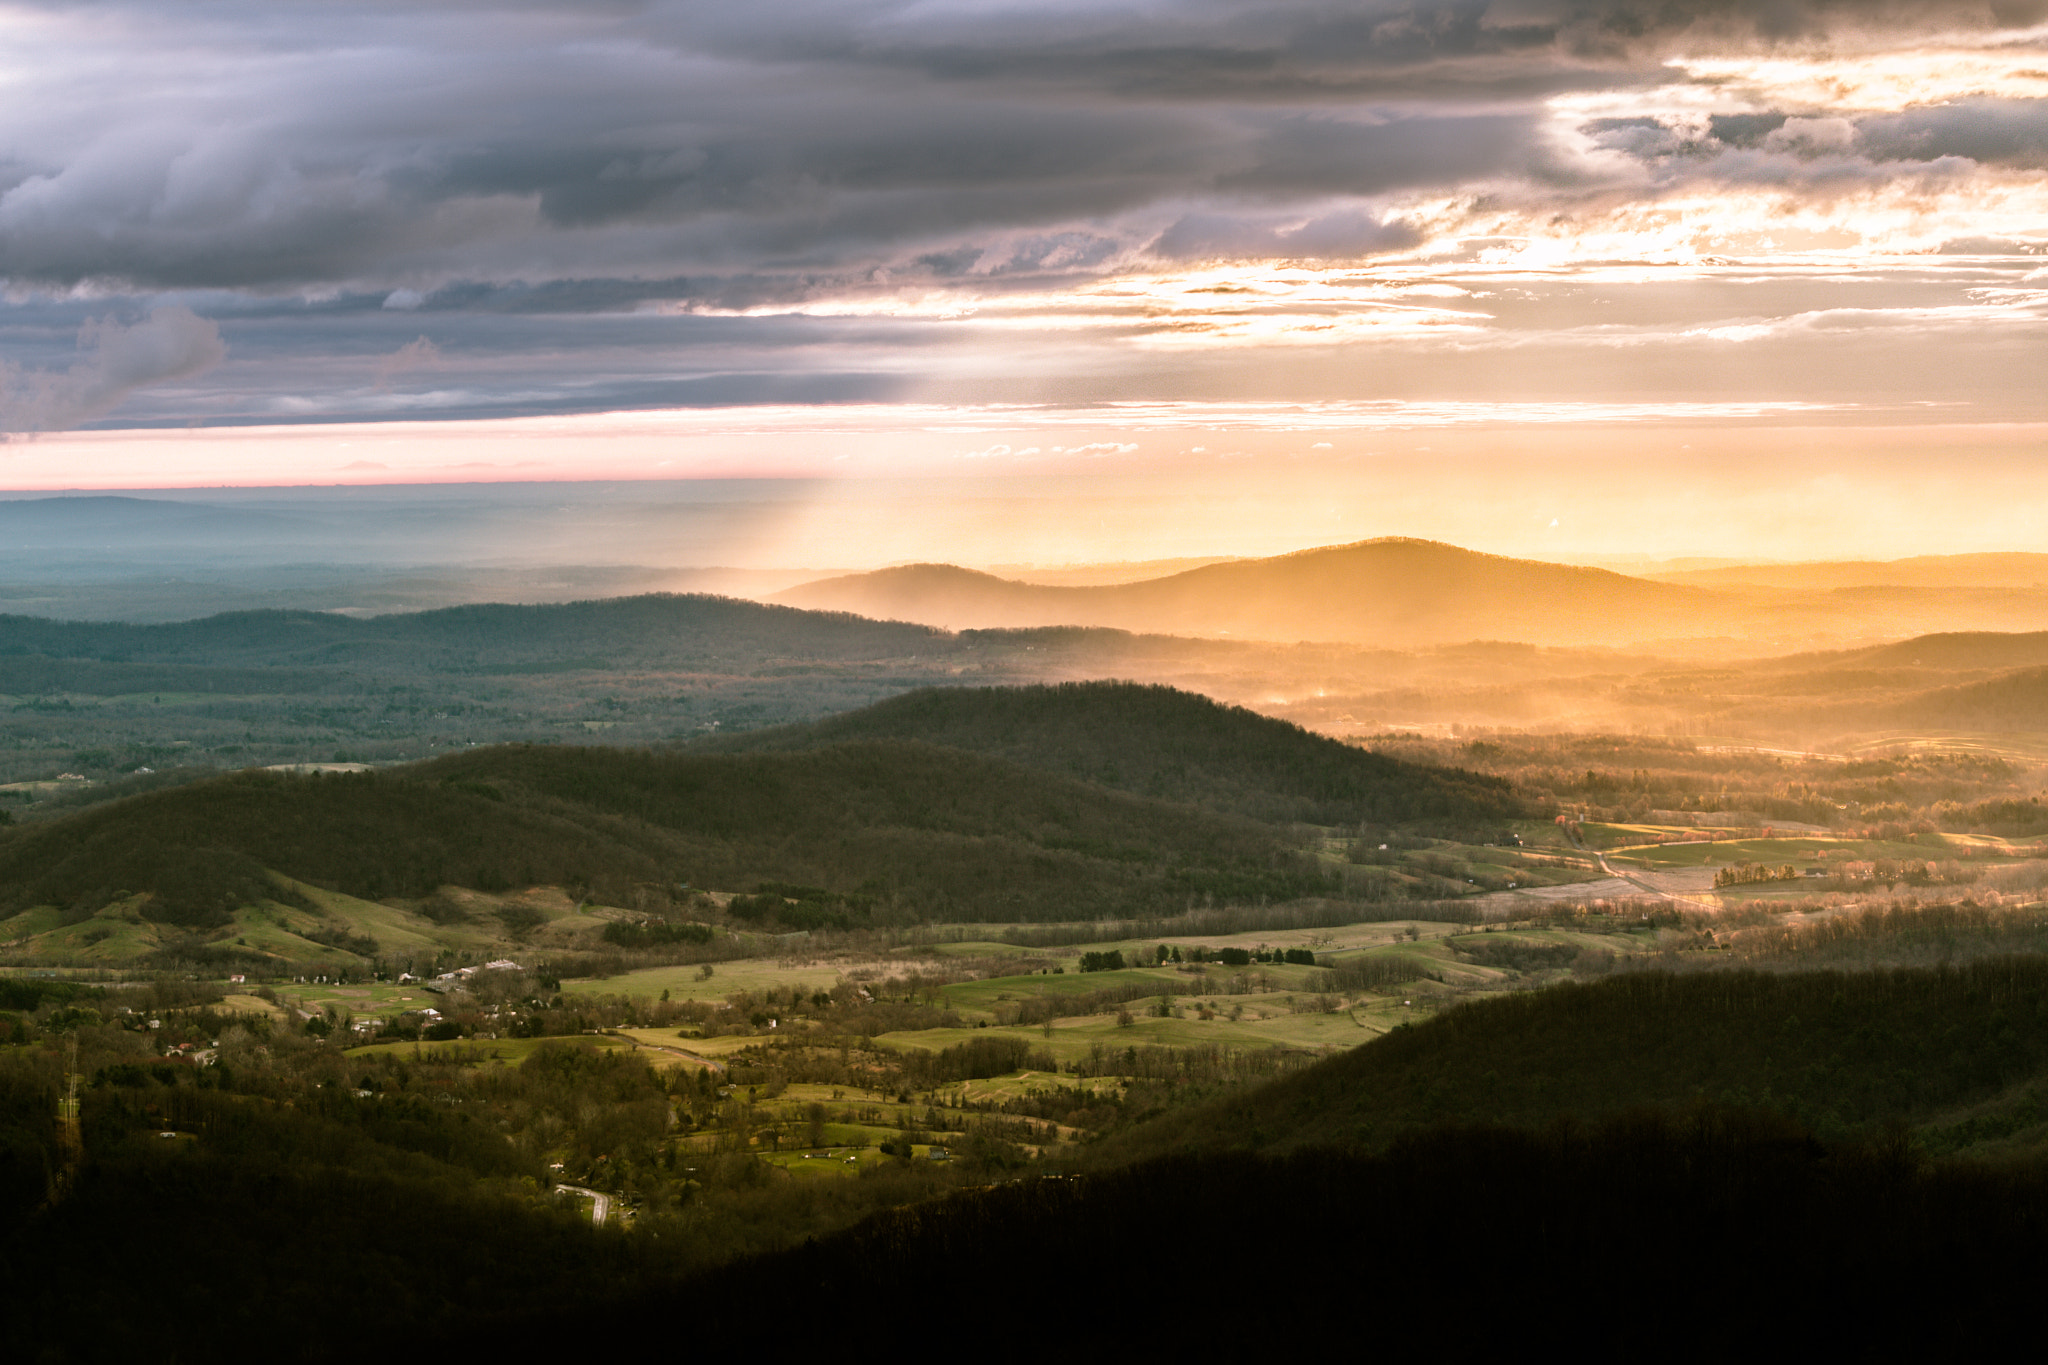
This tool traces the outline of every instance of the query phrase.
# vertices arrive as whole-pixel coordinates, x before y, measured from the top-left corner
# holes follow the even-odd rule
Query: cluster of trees
[[[1884,903],[1851,910],[1819,904],[1786,908],[1833,912],[1801,915],[1794,924],[1782,916],[1763,916],[1730,925],[1720,916],[1686,915],[1686,926],[1703,940],[1710,936],[1732,961],[1755,965],[1853,968],[1943,965],[2022,953],[2048,955],[2048,908],[2032,896],[2001,897],[1993,893],[1984,904],[1974,900]],[[1685,954],[1678,952],[1671,961],[1685,961]]]
[[[1713,881],[1714,888],[1796,881],[1802,876],[1797,867],[1790,865],[1772,867],[1760,864],[1740,863],[1717,869]]]
[[[605,942],[626,950],[636,950],[681,945],[701,945],[709,943],[713,937],[713,929],[707,924],[657,919],[639,921],[614,920],[607,923],[601,935]]]
[[[1527,802],[1561,808],[1569,818],[1625,823],[1688,823],[1757,827],[1779,822],[1807,823],[1872,837],[1938,830],[2028,837],[2048,831],[2039,798],[2047,775],[2032,766],[1985,754],[1914,753],[1841,762],[1750,752],[1706,751],[1692,741],[1639,736],[1496,734],[1482,740],[1448,741],[1414,737],[1376,739],[1381,749],[1414,761],[1464,765],[1510,781]]]

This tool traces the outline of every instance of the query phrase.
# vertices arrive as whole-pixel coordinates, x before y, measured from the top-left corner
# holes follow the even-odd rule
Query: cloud
[[[4,410],[18,429],[78,420],[89,384],[47,359],[88,309],[194,307],[234,328],[239,420],[324,420],[368,411],[471,415],[695,404],[868,401],[928,393],[1034,401],[1075,392],[1097,399],[1198,382],[1192,360],[1143,367],[1129,338],[1254,352],[1279,337],[1330,348],[1332,358],[1290,361],[1286,381],[1344,392],[1337,351],[1372,345],[1377,376],[1396,347],[1520,345],[1595,323],[1567,274],[1623,261],[1685,289],[1701,257],[1785,259],[1800,250],[1931,252],[1943,242],[2032,242],[2047,221],[2048,108],[2041,0],[1214,0],[1024,6],[881,0],[452,5],[316,0],[266,8],[24,0],[0,94],[0,328],[15,359]],[[1306,291],[1285,315],[1245,295],[1229,327],[1193,315],[1231,312],[1222,285],[1161,304],[1146,281],[1178,262],[1399,275],[1410,286],[1542,293],[1541,307],[1496,300],[1454,316]],[[1778,304],[1693,293],[1658,317],[1673,336],[1797,312],[1788,275]],[[211,399],[162,389],[122,409],[118,421],[177,421]],[[438,382],[402,404],[370,393],[431,364]],[[1619,297],[1602,297],[1602,319],[1631,316]]]
[[[0,366],[0,433],[17,434],[69,430],[110,412],[137,389],[202,373],[220,362],[227,352],[216,324],[179,305],[156,308],[142,321],[126,326],[110,320],[89,320],[80,330],[78,344],[84,355],[63,371],[29,370],[13,365]]]
[[[1933,161],[1945,157],[1962,157],[1979,163],[2034,169],[2048,167],[2048,99],[2023,101],[1974,100],[1859,120],[1855,130],[1855,148],[1871,160]]]
[[[389,387],[392,380],[401,374],[421,369],[438,368],[442,362],[441,352],[428,337],[422,335],[380,360],[375,371],[375,387],[380,391]]]
[[[1456,189],[1496,177],[1554,177],[1539,130],[1545,99],[1564,92],[1634,89],[1672,52],[1765,51],[1821,35],[1993,31],[1982,5],[1816,0],[1290,0],[1263,6],[1172,0],[1142,6],[932,7],[891,0],[817,0],[752,9],[702,3],[632,6],[513,3],[495,7],[485,34],[471,9],[311,1],[251,16],[225,6],[196,15],[133,2],[79,7],[51,2],[25,31],[0,102],[10,144],[0,171],[0,267],[15,284],[119,283],[141,289],[363,289],[402,311],[458,280],[546,289],[559,281],[854,272],[924,261],[940,277],[997,269],[984,237],[1092,238],[1109,246],[1067,255],[1106,262],[1132,243],[1102,226],[1117,215],[1211,198],[1286,200]]]
[[[1170,259],[1233,259],[1352,260],[1414,247],[1422,236],[1408,223],[1383,219],[1364,209],[1343,209],[1302,219],[1268,215],[1201,213],[1183,216],[1166,229],[1151,246],[1152,253]]]

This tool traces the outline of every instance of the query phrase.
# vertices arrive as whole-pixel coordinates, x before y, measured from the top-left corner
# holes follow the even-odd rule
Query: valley
[[[453,1340],[522,1320],[537,1340],[568,1327],[480,1237],[584,1266],[549,1278],[628,1313],[688,1285],[749,1303],[731,1270],[865,1238],[920,1209],[903,1264],[958,1217],[1002,1222],[1001,1240],[1029,1242],[1034,1214],[987,1200],[1084,1181],[1099,1212],[1169,1167],[1184,1181],[1312,1179],[1384,1190],[1390,1165],[1522,1133],[1533,1169],[1629,1160],[1647,1172],[1716,1123],[1762,1149],[1795,1138],[1839,1163],[1899,1134],[1923,1172],[2007,1171],[2025,1204],[2048,1136],[2038,965],[2048,947],[2048,726],[2035,699],[2048,635],[1962,631],[1781,656],[1623,644],[1264,642],[1021,622],[911,623],[722,597],[660,595],[355,616],[270,610],[147,624],[0,619],[0,682],[11,702],[0,804],[0,1078],[10,1106],[0,1171],[10,1213],[77,1265],[110,1200],[143,1205],[150,1227],[212,1227],[197,1191],[270,1189],[271,1212],[219,1237],[236,1246],[348,1187],[375,1202],[398,1190],[458,1239],[405,1322]],[[352,1292],[388,1298],[421,1267],[379,1249],[380,1230],[320,1215],[323,1243],[354,1261]],[[227,1277],[270,1324],[305,1290],[237,1267]],[[83,1148],[51,1117],[77,1077]]]

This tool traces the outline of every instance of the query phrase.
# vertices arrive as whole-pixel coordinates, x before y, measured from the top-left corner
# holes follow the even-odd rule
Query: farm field
[[[1825,858],[1920,860],[1953,856],[1953,851],[1938,845],[1889,841],[1846,839],[1825,835],[1804,835],[1793,837],[1741,839],[1709,842],[1630,846],[1606,852],[1611,864],[1651,869],[1715,867],[1741,863],[1809,865]]]
[[[603,1035],[582,1035],[565,1037],[518,1039],[468,1039],[445,1042],[422,1042],[400,1041],[372,1043],[349,1048],[345,1055],[352,1059],[382,1057],[416,1058],[457,1065],[478,1065],[517,1066],[550,1044],[608,1050],[628,1048],[630,1044],[621,1039]]]
[[[276,988],[280,997],[299,1007],[315,1010],[333,1009],[362,1017],[390,1017],[406,1011],[438,1007],[443,998],[415,983],[401,984],[373,981],[353,981],[346,983],[295,982]]]
[[[1365,1003],[1354,1009],[1325,1013],[1293,1013],[1282,997],[1251,997],[1202,1002],[1211,1006],[1221,1005],[1224,1012],[1206,1022],[1190,1015],[1160,1018],[1136,1014],[1128,1025],[1119,1024],[1112,1015],[1056,1021],[1048,1033],[1042,1026],[945,1029],[877,1035],[878,1044],[932,1051],[985,1037],[1004,1036],[1018,1039],[1066,1064],[1102,1055],[1113,1068],[1118,1054],[1127,1048],[1166,1047],[1288,1048],[1317,1052],[1354,1046],[1387,1031],[1409,1014],[1398,999]],[[1233,1021],[1226,1015],[1232,1004],[1244,1009],[1243,1018]]]
[[[850,971],[869,964],[786,963],[765,959],[743,959],[709,965],[708,975],[703,966],[650,967],[613,977],[565,979],[563,990],[573,994],[617,994],[640,998],[658,998],[663,996],[680,1001],[717,1001],[739,991],[757,992],[771,987],[807,991],[830,988]]]

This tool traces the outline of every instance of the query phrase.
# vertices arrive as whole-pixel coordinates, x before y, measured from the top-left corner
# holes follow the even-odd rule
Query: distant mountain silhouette
[[[1982,682],[1934,689],[1894,705],[1882,716],[1898,725],[1957,730],[2033,733],[2048,732],[2048,666],[2016,670]]]
[[[1873,667],[1910,667],[1936,669],[2008,669],[2048,665],[2048,632],[2016,633],[1970,632],[1925,635],[1840,656],[1841,662]]]
[[[1786,564],[1733,565],[1646,575],[1656,581],[1713,588],[1756,587],[1809,591],[1861,587],[1965,588],[2048,588],[2048,554],[2005,552],[1911,557],[1892,561],[1822,561]]]
[[[931,629],[704,595],[651,594],[594,601],[535,605],[485,604],[363,618],[321,612],[269,610],[225,613],[193,621],[147,625],[101,622],[66,622],[16,615],[0,616],[0,655],[38,655],[47,658],[132,663],[319,665],[389,661],[422,668],[499,665],[584,655],[639,659],[777,656],[803,659],[876,658],[910,655],[945,647],[948,638]]]
[[[1387,538],[1257,560],[1224,562],[1144,582],[1088,587],[1050,587],[1018,583],[950,565],[915,565],[806,583],[776,596],[789,605],[958,628],[1084,625],[1178,635],[1422,645],[1493,638],[1550,644],[1616,643],[1649,637],[1716,634],[1733,615],[1738,601],[1707,590],[1632,578],[1609,571],[1488,555],[1425,540]]]
[[[304,517],[200,503],[110,495],[85,495],[32,498],[0,499],[0,543],[12,550],[36,548],[218,546],[246,537],[280,540],[306,536],[316,525]]]

